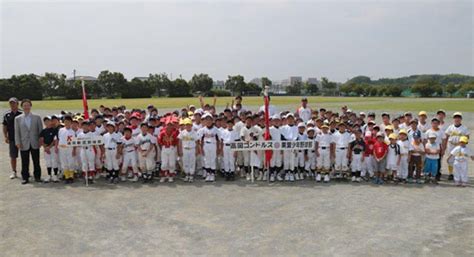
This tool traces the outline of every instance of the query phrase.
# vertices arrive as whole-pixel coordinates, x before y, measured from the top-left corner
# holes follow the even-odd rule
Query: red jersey
[[[385,142],[381,142],[377,141],[373,146],[373,153],[375,157],[379,159],[383,157],[387,152],[388,150],[388,146]]]
[[[160,145],[166,148],[173,146],[177,146],[178,144],[178,131],[175,129],[174,129],[169,133],[167,133],[166,129],[164,129],[159,133],[158,140],[159,145]]]
[[[364,141],[366,146],[365,148],[364,155],[365,157],[369,156],[373,154],[374,144],[377,142],[375,137],[365,137]]]

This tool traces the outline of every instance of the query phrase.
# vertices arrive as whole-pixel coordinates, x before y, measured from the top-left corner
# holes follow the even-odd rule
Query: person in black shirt
[[[41,132],[39,136],[40,146],[42,146],[44,150],[44,156],[48,174],[48,177],[43,181],[46,183],[52,181],[57,184],[58,180],[58,153],[57,144],[58,130],[55,126],[55,122],[52,122],[50,117],[45,117],[43,120],[45,127]],[[52,175],[52,170],[54,172]]]
[[[360,176],[362,168],[362,164],[364,161],[365,142],[363,138],[362,137],[362,130],[358,129],[354,131],[355,136],[355,140],[351,141],[349,145],[348,158],[351,162],[351,168],[352,182],[360,182],[361,180]]]
[[[6,112],[3,117],[3,134],[5,139],[5,143],[9,145],[9,149],[10,161],[12,172],[10,178],[13,179],[17,177],[17,173],[16,166],[17,168],[18,149],[15,142],[15,130],[14,121],[16,117],[22,114],[18,107],[18,99],[14,97],[9,99],[10,111]]]

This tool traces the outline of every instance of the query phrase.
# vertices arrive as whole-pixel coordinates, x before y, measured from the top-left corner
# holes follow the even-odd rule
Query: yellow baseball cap
[[[325,124],[326,125],[322,125],[321,128],[329,128],[329,126]]]
[[[393,126],[391,125],[387,125],[385,128],[385,130],[393,130]]]
[[[391,133],[389,136],[389,139],[395,139],[396,140],[397,139],[397,135],[395,133]]]
[[[468,142],[468,138],[465,136],[461,136],[459,140],[459,142],[461,142],[467,144]]]
[[[182,121],[183,125],[192,125],[192,120],[190,118],[186,118]]]
[[[405,130],[407,129],[401,129],[399,132],[399,134],[403,134],[408,135],[407,131]]]
[[[423,116],[421,115],[427,116],[427,112],[425,111],[420,111],[418,114],[418,116]]]

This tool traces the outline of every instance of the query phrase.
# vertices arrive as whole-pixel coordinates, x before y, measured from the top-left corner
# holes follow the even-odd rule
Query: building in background
[[[213,81],[213,89],[216,90],[226,90],[225,87],[225,82],[221,80],[215,80],[217,81]]]

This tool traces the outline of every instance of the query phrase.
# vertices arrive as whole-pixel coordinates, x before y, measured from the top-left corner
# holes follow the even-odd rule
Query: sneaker
[[[192,183],[194,179],[193,180],[193,176],[189,176],[188,181],[190,183]]]
[[[356,182],[356,177],[354,176],[353,175],[351,181],[354,182]]]
[[[160,179],[160,183],[162,183],[166,182],[166,177],[161,177]]]
[[[210,174],[210,180],[208,181],[213,182],[215,181],[215,174]]]
[[[58,176],[57,175],[53,175],[52,177],[52,181],[55,183],[58,183],[59,181]]]
[[[97,172],[95,175],[95,179],[99,179],[101,177],[101,173]]]
[[[14,179],[17,178],[17,174],[16,171],[12,171],[11,176],[10,174],[10,179]]]
[[[135,182],[139,181],[138,180],[138,176],[134,176],[130,181]]]
[[[363,180],[359,177],[357,177],[356,180],[357,183],[359,183]]]
[[[273,173],[270,177],[270,182],[274,182],[275,180],[275,176]]]
[[[251,176],[250,173],[247,173],[246,176],[246,180],[249,181],[251,180]]]
[[[21,183],[23,185],[30,183],[29,182],[29,180],[22,180]]]
[[[50,174],[49,176],[45,177],[47,178],[43,180],[44,183],[48,183],[52,181],[52,178]]]
[[[261,181],[263,179],[263,175],[261,171],[260,171],[258,176],[256,180],[259,181]]]
[[[187,174],[184,179],[184,182],[188,182],[189,181],[189,177]]]
[[[290,175],[288,171],[285,175],[284,179],[285,181],[289,181],[290,179]]]
[[[284,179],[280,176],[282,175],[277,175],[276,178],[277,181],[283,181]]]
[[[168,182],[170,183],[174,182],[174,181],[173,177],[168,177]]]
[[[454,180],[454,178],[453,174],[450,174],[448,177],[449,182],[450,181]]]
[[[125,182],[127,180],[125,176],[121,176],[120,179],[121,182]]]
[[[295,180],[295,175],[292,173],[290,173],[289,176],[289,180],[290,182],[294,182]]]
[[[315,179],[317,183],[318,182],[321,182],[321,175],[319,174],[317,174]]]
[[[294,180],[300,180],[300,173],[298,173],[300,172],[296,173],[293,175],[292,173],[292,177],[294,177]]]
[[[330,181],[330,178],[328,174],[327,173],[324,177],[324,182],[327,183]]]
[[[265,171],[263,175],[263,180],[266,180],[264,181],[268,180],[268,171]]]

